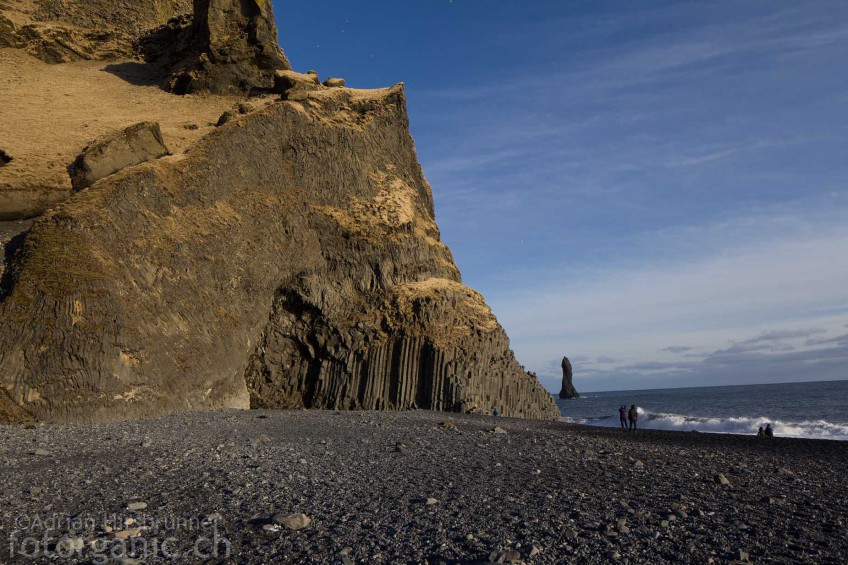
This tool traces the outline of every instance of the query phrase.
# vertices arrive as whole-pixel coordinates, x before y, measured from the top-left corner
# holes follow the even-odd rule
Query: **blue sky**
[[[519,360],[551,390],[558,390],[559,361],[565,353],[574,361],[576,387],[585,391],[837,379],[848,379],[848,5],[845,1],[788,2],[764,0],[694,2],[470,0],[393,0],[298,2],[275,1],[281,42],[296,69],[347,78],[349,86],[367,88],[405,82],[413,133],[424,170],[433,188],[439,225],[467,284],[481,291],[508,332]]]

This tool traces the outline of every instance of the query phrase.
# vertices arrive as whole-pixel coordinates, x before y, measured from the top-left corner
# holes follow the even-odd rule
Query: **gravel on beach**
[[[0,562],[103,563],[432,563],[745,563],[844,563],[848,558],[848,442],[751,437],[642,430],[634,433],[566,424],[417,411],[400,413],[289,411],[217,411],[122,423],[72,426],[0,427]]]

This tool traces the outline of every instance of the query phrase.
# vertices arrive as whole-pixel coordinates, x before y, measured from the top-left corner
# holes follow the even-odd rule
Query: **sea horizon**
[[[563,399],[566,400],[578,400],[587,395],[603,393],[606,394],[636,392],[666,391],[707,389],[745,387],[768,386],[793,385],[825,383],[842,382],[848,382],[848,377],[841,379],[827,379],[811,381],[796,381],[757,383],[710,385],[670,387],[622,389],[610,390],[580,391],[580,397],[573,399]],[[551,393],[556,397],[556,392]]]
[[[638,426],[644,429],[654,429],[749,435],[756,435],[759,428],[771,424],[776,436],[848,441],[848,414],[841,399],[848,398],[848,379],[805,382],[684,387],[671,389],[645,389],[641,390],[588,392],[576,399],[557,401],[563,421],[603,427],[620,427],[617,410],[620,405],[637,405],[639,413]]]

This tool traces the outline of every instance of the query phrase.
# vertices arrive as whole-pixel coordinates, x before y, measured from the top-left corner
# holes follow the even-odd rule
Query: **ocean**
[[[819,382],[688,388],[588,393],[578,399],[557,401],[564,421],[598,426],[619,427],[618,407],[623,404],[628,408],[635,403],[639,412],[638,426],[642,428],[717,433],[756,434],[759,427],[771,422],[776,436],[828,439],[848,441],[848,381]]]

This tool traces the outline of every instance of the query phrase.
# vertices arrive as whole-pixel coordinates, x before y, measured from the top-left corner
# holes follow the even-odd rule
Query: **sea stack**
[[[61,112],[42,101],[20,108],[52,119],[29,121],[2,140],[12,162],[0,168],[0,197],[23,181],[41,187],[43,176],[63,187],[29,225],[5,239],[17,248],[0,280],[0,421],[97,422],[220,408],[421,409],[487,414],[496,405],[504,416],[554,420],[560,415],[551,395],[517,363],[506,334],[480,294],[466,286],[436,224],[432,191],[421,170],[410,133],[403,84],[377,90],[356,90],[339,81],[324,86],[311,74],[308,89],[295,80],[274,80],[289,67],[277,43],[270,1],[196,0],[193,15],[163,21],[131,45],[189,55],[177,71],[162,59],[141,68],[170,91],[206,93],[192,98],[171,94],[125,73],[139,71],[138,61],[72,62],[53,67],[69,80],[90,81],[61,99]],[[110,167],[72,191],[66,168],[96,140],[121,138],[133,123],[155,123],[165,150],[135,158],[114,154],[127,144],[95,144]],[[14,71],[21,81],[0,84],[0,94],[28,81],[27,73],[51,74],[50,67],[32,57],[41,52],[12,49],[0,54],[0,74]],[[89,107],[93,91],[106,98],[119,89],[138,103],[111,103],[109,114]],[[10,90],[9,100],[25,94]],[[72,126],[82,119],[90,128]]]
[[[573,375],[572,365],[567,357],[563,357],[561,365],[563,374],[562,379],[562,384],[559,396],[560,399],[571,399],[579,397],[579,394],[575,388],[572,381]]]

